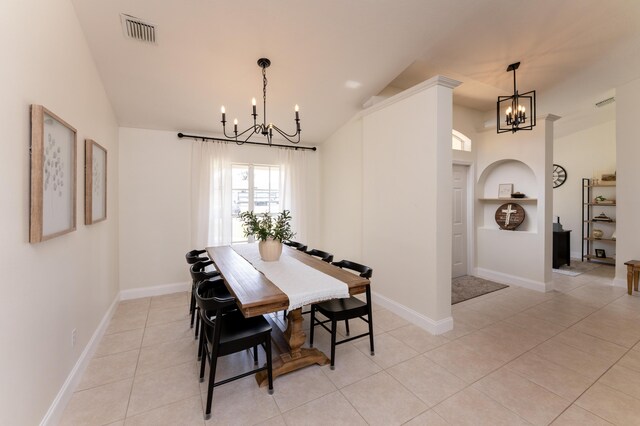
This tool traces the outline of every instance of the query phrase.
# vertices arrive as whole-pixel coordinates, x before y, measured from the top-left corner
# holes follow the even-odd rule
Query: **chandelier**
[[[516,85],[516,72],[521,62],[517,62],[508,66],[507,72],[513,71],[513,83],[514,91],[513,95],[507,96],[498,96],[497,107],[497,134],[511,131],[513,133],[520,130],[532,130],[536,123],[536,105],[535,90],[521,94],[518,93]]]
[[[223,131],[226,138],[234,140],[239,146],[248,141],[255,134],[260,134],[266,137],[267,143],[271,146],[274,131],[291,143],[296,144],[300,143],[300,135],[301,131],[300,127],[299,110],[298,104],[294,106],[296,132],[292,134],[288,134],[272,123],[267,124],[266,107],[267,94],[266,90],[267,84],[266,69],[271,65],[271,61],[266,58],[260,58],[256,63],[262,68],[263,84],[263,108],[262,123],[257,123],[256,99],[252,98],[252,109],[253,125],[238,133],[238,120],[234,118],[234,127],[232,135],[228,135],[226,131],[226,114],[224,105],[221,107]]]

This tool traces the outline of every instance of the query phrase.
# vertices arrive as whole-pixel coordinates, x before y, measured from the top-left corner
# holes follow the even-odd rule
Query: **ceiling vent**
[[[156,28],[154,24],[142,20],[133,16],[125,14],[121,14],[121,20],[124,33],[126,37],[147,43],[156,44]]]
[[[599,107],[603,107],[612,103],[615,102],[615,97],[612,97],[605,99],[596,103],[595,106],[601,108]]]

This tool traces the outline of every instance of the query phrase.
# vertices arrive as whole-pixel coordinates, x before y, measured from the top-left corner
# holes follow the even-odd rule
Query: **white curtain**
[[[307,211],[308,201],[308,175],[310,166],[309,155],[307,150],[279,149],[280,179],[280,186],[282,193],[281,198],[282,208],[291,211],[292,220],[291,222],[293,231],[296,233],[294,240],[303,242],[307,240],[309,233],[309,225],[308,218],[310,212]]]
[[[191,235],[192,247],[200,249],[210,246],[230,244],[231,240],[231,169],[227,144],[214,142],[194,142],[192,148],[192,218]]]

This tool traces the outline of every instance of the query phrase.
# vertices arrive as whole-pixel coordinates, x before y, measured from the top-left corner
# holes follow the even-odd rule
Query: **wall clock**
[[[553,187],[556,188],[560,186],[565,183],[567,176],[566,170],[561,166],[557,164],[553,164]]]
[[[522,224],[525,218],[525,212],[522,206],[518,205],[520,204],[513,203],[502,204],[496,211],[495,216],[495,222],[499,225],[500,229],[507,230],[515,230],[518,226]]]

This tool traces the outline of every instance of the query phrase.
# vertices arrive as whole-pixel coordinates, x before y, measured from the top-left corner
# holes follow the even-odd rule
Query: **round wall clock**
[[[567,176],[566,170],[561,166],[557,164],[553,164],[553,187],[556,188],[560,186],[565,183]]]
[[[518,205],[520,204],[513,203],[502,204],[496,211],[495,216],[495,222],[499,225],[500,229],[507,230],[514,230],[520,225],[521,225],[525,218],[525,212],[522,206]]]

